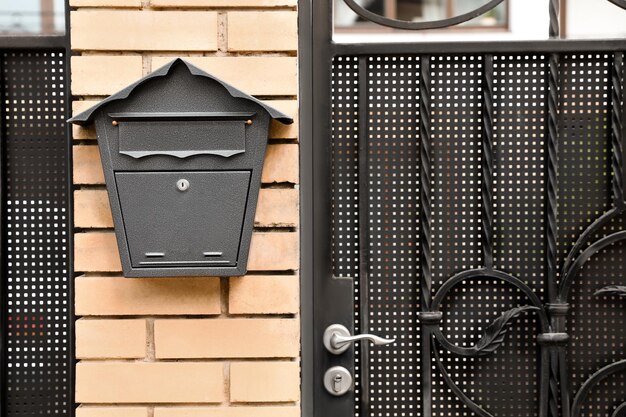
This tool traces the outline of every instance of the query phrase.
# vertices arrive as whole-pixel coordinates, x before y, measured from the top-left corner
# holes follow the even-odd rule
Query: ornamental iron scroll
[[[626,9],[626,0],[608,0],[612,3],[619,7]]]
[[[412,22],[385,17],[368,10],[359,4],[354,0],[343,0],[353,11],[361,17],[369,21],[385,26],[399,29],[414,30],[438,29],[457,25],[468,21],[478,17],[490,11],[503,2],[505,0],[490,0],[486,4],[466,13],[453,17],[434,21]]]
[[[360,17],[366,20],[380,25],[397,29],[412,30],[422,30],[439,29],[458,25],[479,17],[489,12],[502,3],[505,0],[488,0],[485,4],[470,11],[453,17],[438,20],[417,22],[401,20],[384,16],[369,10],[358,2],[358,0],[342,0],[346,5]],[[619,7],[626,9],[626,0],[607,0]],[[560,0],[550,0],[552,9],[558,13]],[[553,15],[551,10],[551,22],[558,18],[558,14]]]

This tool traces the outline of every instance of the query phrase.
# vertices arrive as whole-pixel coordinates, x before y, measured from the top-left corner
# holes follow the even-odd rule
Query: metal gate
[[[71,147],[67,123],[70,101],[67,51],[69,44],[67,36],[0,38],[1,159],[1,247],[2,263],[0,293],[1,297],[0,320],[0,416],[74,416],[73,385],[74,362],[73,343],[71,200]]]
[[[477,416],[626,417],[626,248],[624,55],[626,40],[563,40],[559,39],[559,0],[550,0],[550,40],[484,43],[340,44],[332,42],[332,0],[314,0],[301,22],[313,28],[301,45],[301,68],[313,68],[302,80],[303,185],[303,401],[305,414],[316,416]],[[361,343],[337,355],[324,348],[324,335],[332,324],[343,324],[352,335],[371,334],[396,340],[384,347]],[[392,27],[418,29],[451,26],[483,13],[502,2],[493,0],[470,14],[433,23],[405,23],[372,14],[353,0],[342,0],[364,19]],[[340,397],[326,391],[322,380],[333,367],[345,367],[354,378],[353,388]],[[611,1],[625,9],[623,0]],[[338,388],[342,377],[335,375]]]

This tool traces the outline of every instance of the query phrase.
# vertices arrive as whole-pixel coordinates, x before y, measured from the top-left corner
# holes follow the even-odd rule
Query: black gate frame
[[[65,120],[69,119],[72,115],[71,104],[72,100],[71,87],[71,47],[70,0],[65,0],[65,33],[61,35],[0,35],[0,51],[64,51],[66,76],[65,95],[66,99]],[[67,213],[69,233],[68,240],[69,307],[70,323],[68,330],[70,343],[68,354],[70,358],[70,365],[68,371],[70,388],[68,417],[73,417],[75,413],[75,344],[74,285],[74,253],[73,230],[74,224],[73,201],[73,181],[72,177],[73,155],[72,132],[71,124],[67,124],[65,131],[65,137],[67,144],[66,162],[68,167],[67,178]],[[7,416],[6,404],[7,366],[6,355],[7,341],[3,333],[7,326],[3,306],[0,311],[0,417]],[[4,218],[0,218],[0,260],[0,306],[7,305],[7,296],[4,285],[7,275],[6,267],[7,263]],[[4,214],[6,205],[6,194],[4,173],[5,157],[4,145],[5,141],[4,122],[0,131],[0,210]],[[4,120],[4,79],[2,75],[3,70],[0,66],[0,120]]]
[[[538,339],[541,345],[542,362],[564,363],[565,352],[564,345],[568,340],[564,317],[568,311],[567,295],[571,283],[580,268],[592,255],[616,242],[626,240],[626,231],[615,233],[593,243],[589,241],[592,235],[610,220],[626,211],[624,196],[624,151],[626,134],[623,121],[626,109],[613,106],[612,125],[623,127],[612,132],[612,157],[614,206],[587,229],[573,248],[563,269],[565,278],[559,283],[556,279],[556,210],[559,85],[559,55],[569,52],[626,52],[626,39],[576,40],[560,39],[559,16],[560,0],[550,0],[550,39],[541,41],[469,42],[336,44],[333,40],[332,0],[299,0],[300,22],[300,58],[301,222],[302,403],[303,417],[340,416],[353,416],[354,394],[333,399],[333,412],[323,409],[329,399],[321,382],[325,370],[340,363],[325,352],[322,343],[322,334],[327,326],[351,314],[352,306],[345,302],[352,297],[351,281],[333,277],[331,258],[331,146],[329,139],[331,130],[331,65],[335,56],[342,55],[359,56],[369,54],[413,54],[424,55],[442,53],[483,54],[487,56],[499,53],[543,53],[549,56],[548,90],[547,161],[546,265],[548,273],[546,293],[550,301],[546,306],[533,294],[527,294],[532,305],[538,310],[542,331]],[[524,284],[511,275],[493,269],[491,262],[493,246],[492,232],[485,226],[481,240],[485,263],[483,268],[460,273],[443,286],[433,299],[430,294],[429,253],[423,254],[420,260],[424,273],[421,284],[430,295],[423,302],[430,307],[420,313],[424,340],[443,337],[436,332],[441,315],[436,308],[448,291],[461,280],[474,275],[488,276],[505,281],[525,292]],[[566,389],[556,397],[552,394],[551,401],[559,400],[563,417],[578,417],[577,406],[594,383],[613,373],[626,371],[626,358],[599,370],[585,383],[572,401]],[[614,88],[612,100],[622,101],[626,82],[619,78],[624,66],[622,54],[617,53],[613,65],[612,81]],[[551,370],[544,366],[540,377],[544,385],[563,379],[564,366]],[[486,208],[492,197],[489,187],[483,187],[483,225],[489,225],[491,212]],[[542,394],[539,417],[557,417],[549,405],[547,388]],[[407,29],[409,25],[359,13],[362,17],[380,24]],[[488,185],[493,177],[492,161],[487,157],[482,168],[483,178]],[[430,211],[428,207],[419,214],[427,228],[430,223]],[[482,147],[488,151],[493,147],[491,135],[486,133]],[[420,242],[427,249],[431,243],[426,233],[422,233]],[[458,23],[449,19],[444,23],[419,28],[443,27]],[[422,411],[422,416],[431,417],[430,405],[426,402]],[[626,10],[626,0],[607,0],[622,8]],[[421,382],[428,390],[431,383],[428,372]],[[429,168],[420,171],[421,179],[430,177]],[[494,7],[502,0],[491,0],[484,10]],[[422,157],[428,157],[429,149],[421,143]],[[486,117],[490,117],[489,100],[485,100]],[[428,138],[428,127],[421,126],[422,134]],[[429,370],[432,358],[428,351],[426,365]],[[422,190],[422,198],[429,199],[429,190]],[[429,111],[428,99],[423,105],[423,111]],[[625,289],[605,289],[618,294]],[[344,0],[354,9],[354,0]],[[626,409],[625,405],[616,412],[615,416]],[[480,408],[471,410],[481,415]],[[492,80],[486,78],[487,89]],[[352,323],[342,323],[350,329]],[[363,143],[359,137],[361,152]]]

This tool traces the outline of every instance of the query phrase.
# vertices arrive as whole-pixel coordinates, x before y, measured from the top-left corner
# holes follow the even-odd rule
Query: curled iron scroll
[[[541,301],[535,293],[522,281],[518,278],[511,275],[497,270],[483,269],[476,269],[460,272],[445,282],[437,292],[433,300],[432,310],[436,311],[439,310],[445,298],[454,287],[463,282],[488,278],[495,279],[507,283],[523,292],[530,303],[530,308],[525,307],[511,310],[507,313],[511,314],[510,319],[526,310],[536,310],[539,317],[539,322],[542,332],[549,332],[550,328],[549,321],[544,309]],[[445,336],[440,328],[434,329],[434,335],[437,341],[445,348],[450,351],[463,356],[477,356],[483,354],[479,346],[468,348],[457,346],[449,341]],[[509,325],[508,320],[503,320],[505,325]],[[484,349],[488,353],[492,351],[489,349]],[[506,328],[502,328],[502,332],[506,332]]]
[[[356,0],[343,0],[354,12],[364,19],[381,25],[398,29],[417,30],[435,29],[453,26],[463,23],[480,16],[493,9],[505,0],[491,0],[487,3],[469,12],[453,17],[439,20],[420,22],[414,22],[406,21],[385,17],[368,10],[362,6],[358,4]],[[626,0],[610,0],[621,2]]]
[[[626,0],[608,0],[612,3],[619,7],[626,9]]]

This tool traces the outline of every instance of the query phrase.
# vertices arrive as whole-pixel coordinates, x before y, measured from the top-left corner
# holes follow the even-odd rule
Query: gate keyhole
[[[338,374],[336,374],[333,379],[333,389],[336,393],[340,393],[342,390],[342,382],[343,378],[342,375]]]

